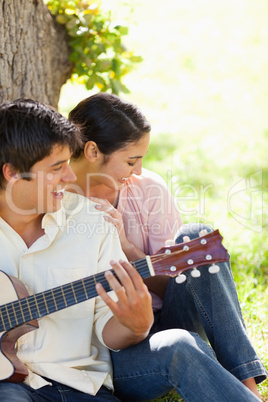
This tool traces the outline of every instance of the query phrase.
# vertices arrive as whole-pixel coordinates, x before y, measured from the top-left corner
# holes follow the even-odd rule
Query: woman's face
[[[150,133],[145,133],[143,137],[137,142],[128,144],[125,148],[119,150],[112,153],[108,158],[108,160],[104,161],[101,165],[99,171],[103,180],[102,182],[108,186],[116,189],[120,189],[124,184],[133,174],[140,175],[142,171],[142,161],[148,150],[150,138]]]

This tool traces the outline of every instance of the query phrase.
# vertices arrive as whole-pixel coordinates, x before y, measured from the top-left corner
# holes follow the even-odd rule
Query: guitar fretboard
[[[101,283],[107,292],[111,290],[110,286],[105,277],[103,272],[94,275],[42,292],[11,302],[0,307],[0,332],[7,331],[21,325],[63,309],[90,299],[98,295],[95,288],[97,283]],[[151,276],[149,268],[146,259],[142,259],[132,263],[143,278]],[[115,274],[113,270],[111,271]]]
[[[97,283],[101,283],[107,292],[111,290],[109,285],[105,277],[105,273],[103,272],[42,292],[0,306],[0,332],[8,331],[21,325],[40,318],[97,296],[95,287]],[[143,278],[147,278],[154,274],[163,275],[175,276],[192,268],[214,263],[228,261],[229,257],[227,250],[221,244],[222,237],[217,230],[199,238],[197,238],[185,244],[184,243],[162,249],[154,255],[132,262],[132,264]]]

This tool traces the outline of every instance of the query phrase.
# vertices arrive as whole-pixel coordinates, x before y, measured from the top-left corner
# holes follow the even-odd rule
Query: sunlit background
[[[115,21],[129,26],[129,34],[125,39],[126,46],[144,59],[133,72],[126,76],[124,82],[130,90],[130,94],[120,94],[126,99],[138,104],[152,125],[152,146],[144,165],[158,171],[167,182],[179,205],[184,221],[203,221],[218,226],[225,226],[225,230],[242,232],[242,236],[250,236],[249,231],[262,232],[266,225],[266,197],[265,180],[267,176],[268,114],[268,2],[264,0],[227,0],[223,2],[212,0],[195,1],[183,0],[150,0],[142,1],[104,0],[103,7],[112,10]],[[60,103],[60,110],[65,114],[82,99],[97,91],[87,92],[83,86],[66,84],[63,88]]]

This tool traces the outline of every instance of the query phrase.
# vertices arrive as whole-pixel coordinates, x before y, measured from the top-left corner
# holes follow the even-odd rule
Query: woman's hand
[[[145,256],[145,254],[132,243],[127,239],[124,227],[123,219],[121,213],[107,200],[94,197],[87,197],[91,200],[97,204],[95,208],[108,214],[104,216],[105,220],[115,225],[117,229],[122,249],[125,254],[130,261],[141,258]]]
[[[105,215],[104,218],[107,221],[112,223],[116,226],[121,244],[121,245],[123,249],[123,244],[125,244],[128,242],[126,237],[122,216],[120,212],[107,200],[94,197],[87,197],[98,205],[94,207],[99,210],[105,212],[109,215]]]

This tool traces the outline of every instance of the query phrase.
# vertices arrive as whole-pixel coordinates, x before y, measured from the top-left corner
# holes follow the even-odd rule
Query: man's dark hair
[[[87,141],[94,141],[97,145],[99,149],[103,154],[108,156],[114,152],[123,148],[130,143],[137,142],[147,133],[151,131],[151,126],[139,109],[134,105],[123,100],[115,95],[104,93],[98,93],[83,100],[70,112],[69,119],[80,126],[83,136],[84,146]],[[73,154],[73,158],[78,158],[83,155],[83,147]]]
[[[69,146],[71,154],[82,146],[81,133],[77,126],[64,117],[51,107],[36,101],[29,99],[19,99],[14,101],[5,103],[0,106],[0,189],[4,189],[3,165],[8,162],[14,167],[14,171],[22,173],[29,172],[32,166],[37,162],[50,155],[54,145]]]

